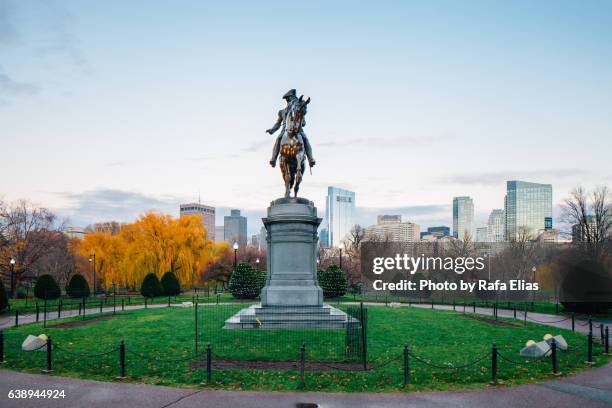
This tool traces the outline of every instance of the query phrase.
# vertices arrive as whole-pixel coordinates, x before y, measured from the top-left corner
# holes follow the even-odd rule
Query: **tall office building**
[[[519,239],[520,235],[526,234],[533,239],[543,231],[552,229],[552,184],[543,184],[512,180],[507,182],[507,191],[505,201],[505,228],[506,240],[511,241]]]
[[[189,203],[187,204],[180,204],[180,215],[200,215],[202,219],[202,223],[207,232],[207,239],[215,241],[215,208],[210,206],[205,205],[198,203]]]
[[[469,235],[472,242],[475,238],[474,209],[473,201],[469,196],[453,197],[453,236],[458,239],[463,240]]]
[[[489,216],[487,226],[488,232],[487,230],[488,238],[489,242],[503,242],[505,239],[505,211],[502,209],[493,209]]]
[[[401,215],[378,215],[377,218],[377,224],[394,223],[395,223],[401,222]]]
[[[401,222],[401,216],[396,216],[393,220],[381,218],[379,215],[377,224],[369,226],[365,229],[364,239],[370,241],[412,242],[418,242],[420,239],[420,225],[409,222]]]
[[[329,234],[327,228],[321,228],[319,231],[319,242],[320,246],[324,247],[328,247],[329,245]]]
[[[484,226],[485,227],[477,227],[476,229],[476,233],[475,242],[488,242],[488,227]]]
[[[224,235],[224,226],[220,225],[222,226],[217,225],[216,227],[215,225],[215,242],[225,242]]]
[[[224,216],[224,239],[231,245],[236,242],[243,248],[247,246],[247,218],[240,215],[240,210],[235,209],[231,209],[231,213],[230,216]]]
[[[326,216],[324,228],[328,229],[328,242],[329,246],[337,247],[350,231],[354,224],[355,200],[355,194],[354,192],[331,186],[328,189],[328,194],[326,198]]]
[[[259,235],[259,239],[260,249],[265,250],[267,249],[267,231],[265,227],[263,225],[260,229]]]
[[[421,238],[428,237],[428,239],[439,239],[450,236],[450,228],[446,226],[436,226],[432,227],[428,227],[426,231],[421,231],[420,236]]]

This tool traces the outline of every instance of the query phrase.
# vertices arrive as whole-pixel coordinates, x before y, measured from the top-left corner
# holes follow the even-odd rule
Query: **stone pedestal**
[[[316,267],[318,236],[317,230],[321,220],[317,215],[317,210],[311,201],[303,198],[281,198],[272,202],[263,221],[267,232],[267,276],[266,283],[261,293],[261,303],[242,310],[226,321],[225,328],[289,328],[311,327],[344,328],[350,319],[344,312],[323,303],[323,293],[317,282]]]
[[[263,221],[267,232],[267,263],[268,267],[266,284],[261,293],[262,306],[323,306],[323,296],[322,291],[317,282],[316,271],[317,248],[318,238],[317,230],[321,220],[317,215],[317,210],[311,201],[301,198],[282,198],[272,202]]]

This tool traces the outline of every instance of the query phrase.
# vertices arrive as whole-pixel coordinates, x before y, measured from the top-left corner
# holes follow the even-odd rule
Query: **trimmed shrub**
[[[348,283],[346,275],[337,265],[331,265],[325,270],[319,270],[318,275],[318,281],[321,288],[322,288],[324,297],[329,298],[334,298],[342,296],[346,293],[348,287]]]
[[[66,292],[70,297],[75,298],[82,298],[90,296],[90,289],[87,280],[80,274],[74,274],[71,278],[66,288]]]
[[[0,282],[0,312],[1,312],[8,308],[8,297],[1,279]]]
[[[27,296],[27,292],[26,288],[22,287],[18,287],[16,290],[16,292],[15,297],[18,299],[25,299]]]
[[[153,273],[148,273],[145,277],[142,282],[140,291],[143,297],[151,298],[163,295],[163,289],[157,276]]]
[[[61,295],[61,290],[55,279],[51,275],[47,274],[42,274],[37,280],[34,289],[34,295],[39,299],[53,300],[59,298]]]
[[[266,271],[261,271],[246,262],[240,262],[231,276],[229,283],[229,291],[236,299],[256,299],[259,295],[265,283],[266,275]]]
[[[174,273],[169,271],[162,276],[161,280],[161,284],[163,291],[166,296],[175,296],[180,295],[181,289],[179,281]]]

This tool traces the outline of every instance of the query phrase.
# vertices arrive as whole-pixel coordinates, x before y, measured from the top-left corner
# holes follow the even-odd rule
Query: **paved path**
[[[174,408],[200,407],[215,408],[276,408],[299,407],[299,403],[310,403],[322,408],[344,408],[375,407],[379,408],[414,407],[464,407],[475,408],[484,407],[567,408],[584,407],[595,408],[612,407],[612,364],[591,370],[561,380],[514,387],[501,387],[467,391],[445,392],[370,393],[258,392],[210,391],[203,389],[182,389],[138,384],[110,383],[0,370],[0,406],[4,408],[50,407],[73,408],[89,407]],[[8,391],[18,389],[56,389],[65,391],[66,398],[57,400],[37,399],[8,399]]]

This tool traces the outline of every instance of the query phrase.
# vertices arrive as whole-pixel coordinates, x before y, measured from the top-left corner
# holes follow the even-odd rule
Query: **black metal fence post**
[[[365,372],[367,369],[367,332],[365,310],[363,306],[363,302],[360,302],[360,308],[361,326],[362,348],[362,354],[363,366]]]
[[[587,364],[593,364],[592,355],[592,349],[593,337],[592,330],[590,330],[588,335],[587,344]]]
[[[86,299],[84,296],[82,299],[82,317],[83,321],[85,319],[86,311]]]
[[[47,312],[47,300],[45,295],[43,310],[43,327],[46,328]]]
[[[121,310],[124,311],[125,309],[125,300],[123,297],[121,300]]]
[[[17,327],[19,326],[19,314],[18,309],[15,309],[15,322],[14,326]]]
[[[558,375],[557,358],[557,347],[556,340],[552,337],[551,344],[551,355],[552,371],[553,375]]]
[[[57,319],[61,318],[62,302],[61,298],[58,302]]]
[[[571,321],[571,326],[572,332],[575,332],[575,312],[572,312]]]
[[[599,329],[600,327],[600,344],[604,345],[604,327],[603,323],[600,322]]]
[[[209,383],[210,384],[212,376],[212,353],[210,341],[207,345],[206,353],[207,357],[206,363],[207,375],[207,383]]]
[[[103,311],[103,300],[101,300],[99,306],[99,312],[102,313]]]
[[[605,355],[609,355],[609,326],[606,326],[605,331],[605,336],[604,349],[604,353]]]
[[[456,308],[455,301],[453,298],[453,311],[456,311]]]
[[[196,302],[194,306],[194,337],[195,335],[194,342],[195,354],[199,353],[198,352],[198,303]]]
[[[476,302],[473,302],[473,313],[476,313]]]
[[[50,336],[47,338],[46,348],[47,369],[42,371],[48,373],[53,371],[52,366],[52,340]]]
[[[38,303],[36,301],[36,322],[39,322],[39,317],[40,311]]]
[[[492,346],[491,357],[491,368],[492,384],[497,384],[497,348],[495,343],[494,342]]]
[[[300,388],[303,388],[305,385],[305,381],[304,377],[305,371],[305,361],[306,347],[305,343],[302,343],[302,345],[300,349]]]
[[[409,354],[408,345],[406,344],[405,343],[403,352],[404,362],[404,387],[408,386],[409,382]]]
[[[124,379],[126,378],[125,361],[125,343],[123,338],[120,343],[119,350],[119,360],[120,374],[119,379]]]
[[[216,304],[219,305],[220,301],[220,294],[217,294],[216,299]]]
[[[516,309],[516,305],[513,305],[513,317],[515,320],[517,316]]]
[[[3,363],[4,363],[4,335],[3,330],[0,329],[0,364]]]
[[[527,310],[528,306],[526,302],[525,304],[524,315],[524,326],[528,325],[527,324]]]
[[[145,299],[145,309],[147,309],[148,305],[148,298],[145,297],[144,301]]]

